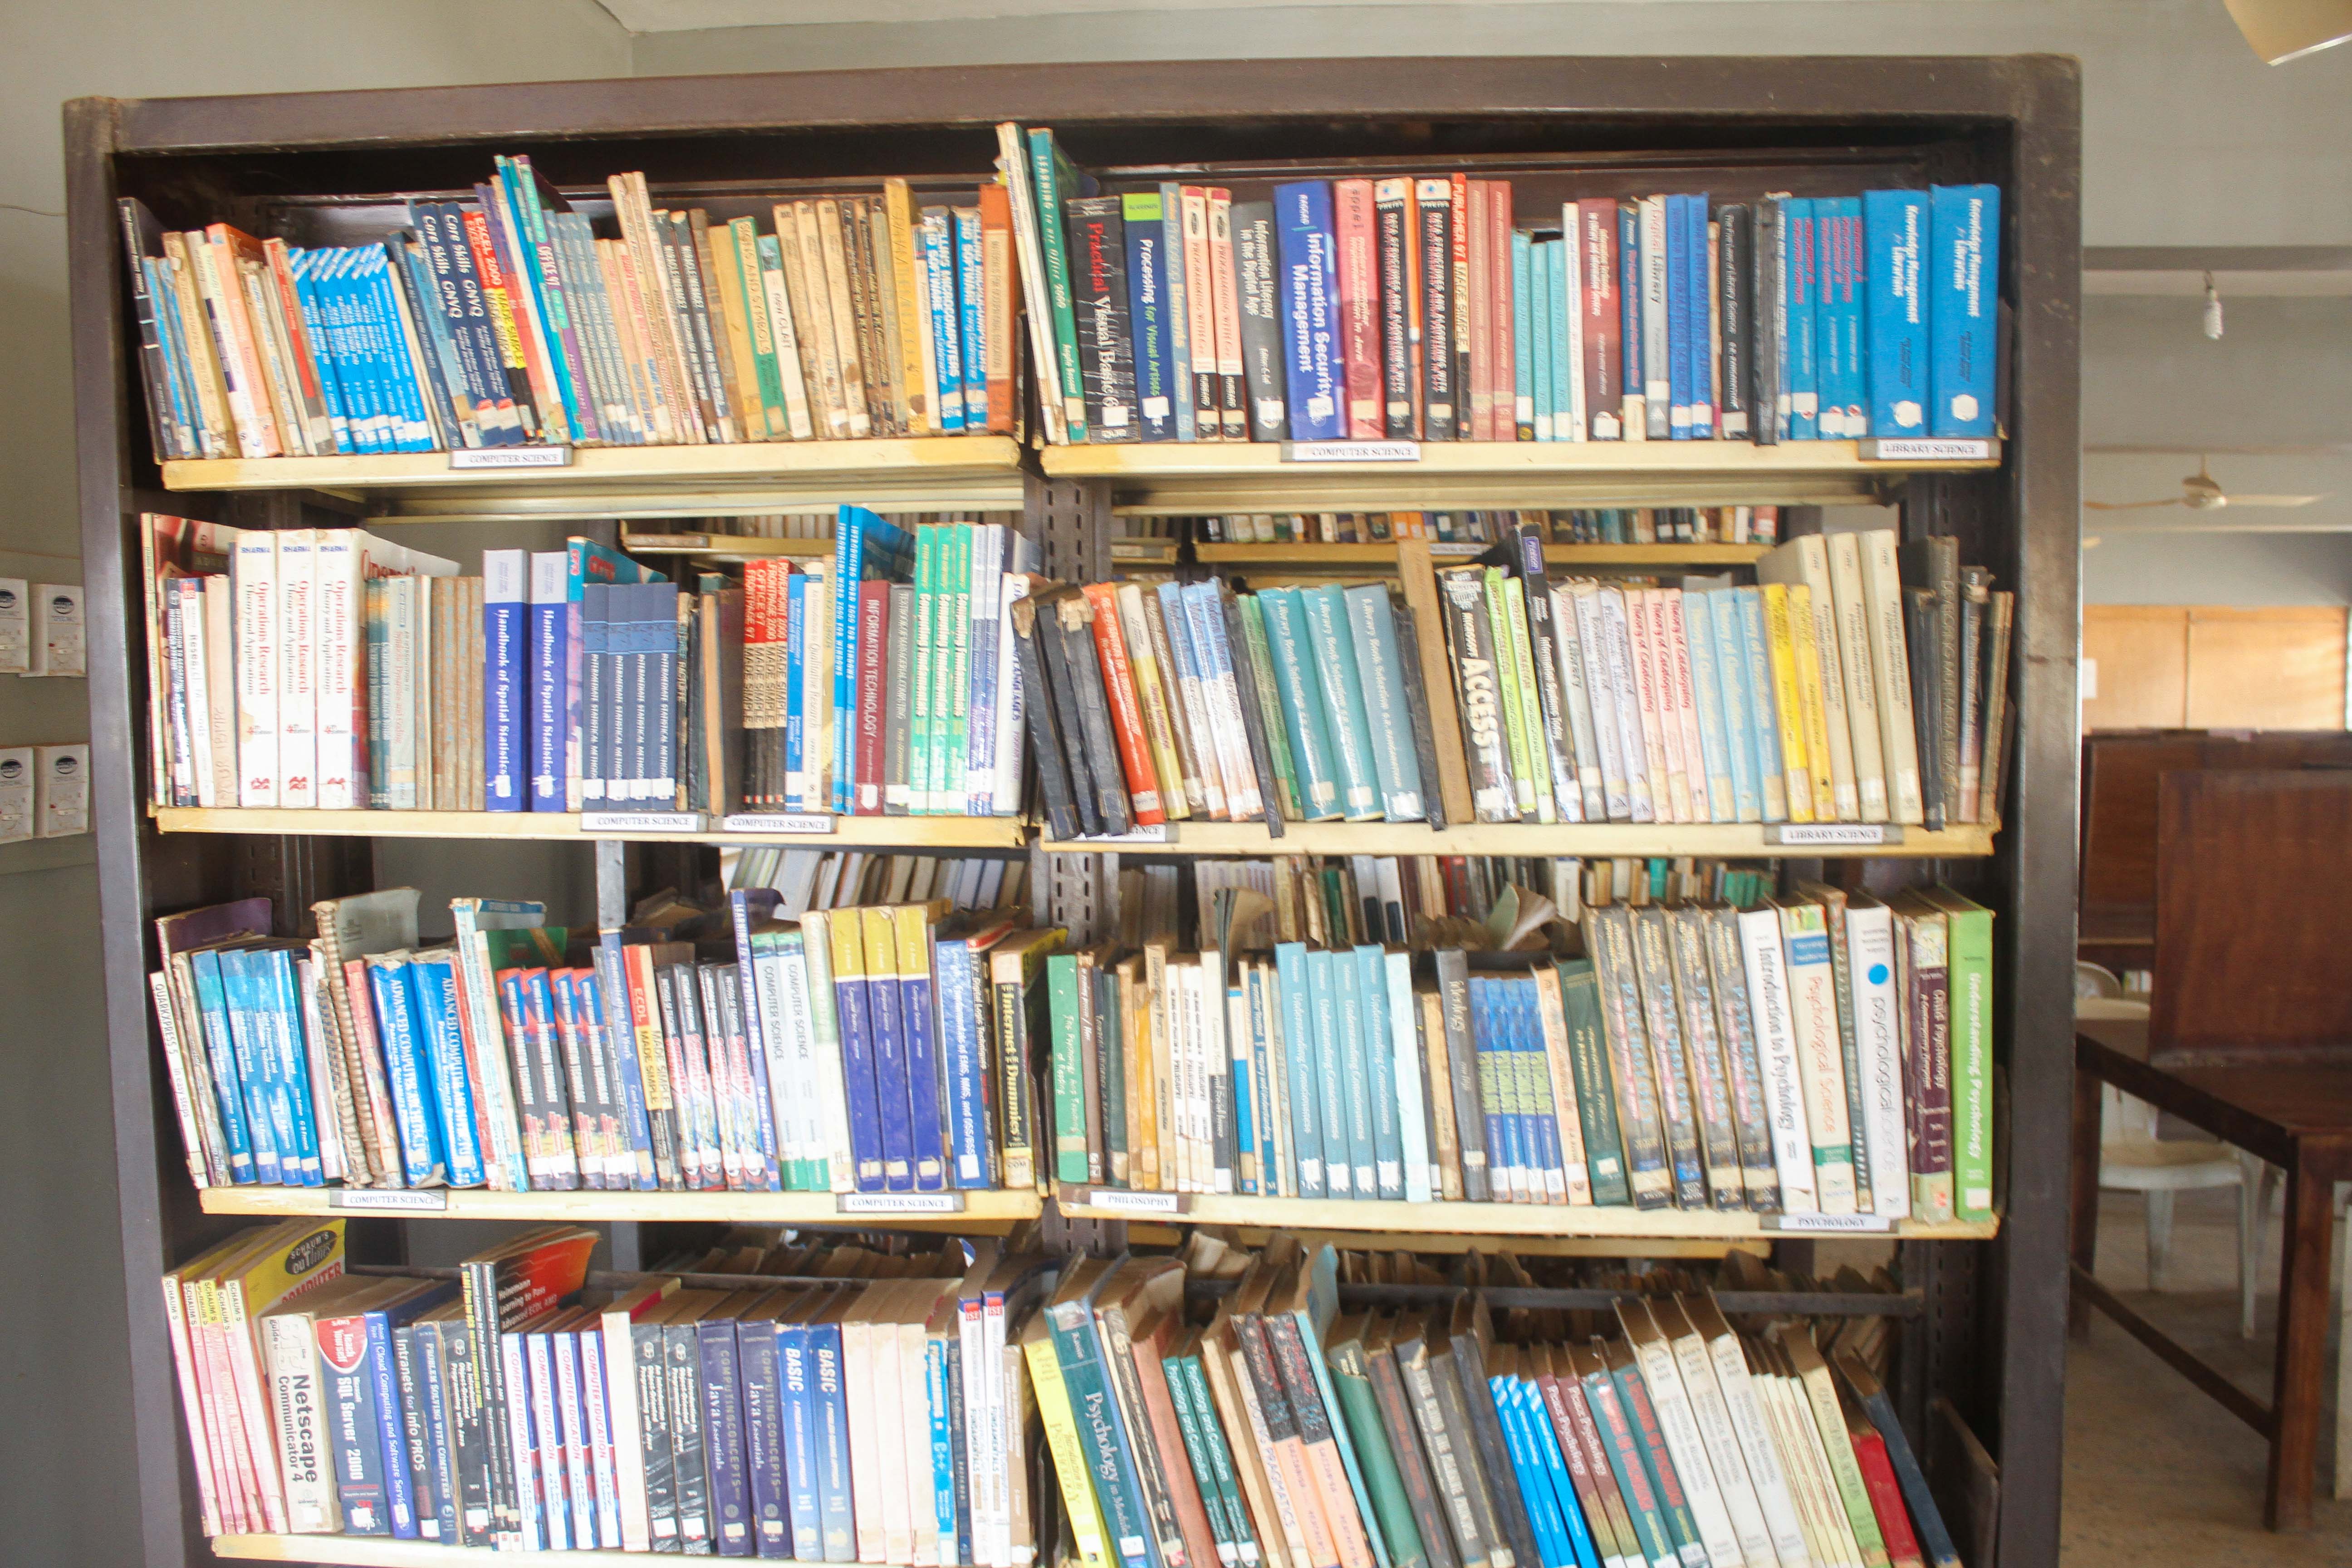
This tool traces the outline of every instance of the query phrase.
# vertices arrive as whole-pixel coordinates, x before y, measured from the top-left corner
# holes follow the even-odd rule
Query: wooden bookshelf
[[[1113,839],[1043,840],[1045,849],[1066,853],[1118,852],[1198,856],[1411,855],[1549,857],[1852,858],[1957,858],[1990,856],[1995,829],[1977,825],[1930,832],[1918,828],[1872,830],[1901,834],[1897,842],[1825,844],[1775,842],[1773,827],[1734,824],[1476,824],[1434,831],[1424,823],[1349,822],[1286,823],[1281,837],[1269,837],[1265,824],[1187,820]]]
[[[1435,1229],[1461,1235],[1731,1241],[1838,1236],[1876,1236],[1906,1239],[1983,1240],[1998,1234],[1999,1221],[1839,1223],[1806,1224],[1812,1216],[1797,1216],[1786,1230],[1766,1222],[1780,1217],[1737,1213],[1483,1203],[1418,1203],[1130,1192],[1094,1188],[1063,1188],[1056,1198],[1066,1216],[1156,1220],[1304,1230],[1402,1232]]]
[[[1892,498],[1913,475],[1998,468],[1999,443],[1988,458],[1943,462],[1886,461],[1864,454],[1869,442],[1790,441],[1768,446],[1729,441],[1560,443],[1438,442],[1421,444],[1415,459],[1393,462],[1290,460],[1287,443],[1090,444],[1044,447],[1038,456],[1046,477],[1108,480],[1116,510],[1141,515],[1412,510],[1536,510],[1620,506],[1708,506],[1730,504],[1875,504]]]
[[[516,812],[331,811],[266,808],[159,807],[152,813],[162,833],[259,834],[451,839],[793,845],[811,848],[883,848],[943,851],[1021,847],[1028,841],[1029,826],[1017,817],[814,816],[832,825],[825,832],[729,831],[716,820],[706,830],[692,832],[583,829],[581,814]]]
[[[1544,548],[1549,564],[1570,568],[1638,567],[1660,571],[1713,570],[1753,564],[1769,547],[1757,543],[1553,543]],[[1311,569],[1358,566],[1393,570],[1398,550],[1395,542],[1328,542],[1297,541],[1284,542],[1198,542],[1193,548],[1195,560],[1245,572],[1289,565]],[[1466,560],[1492,548],[1495,542],[1445,542],[1429,541],[1433,559],[1441,565],[1455,560]]]
[[[163,487],[173,491],[303,491],[381,521],[690,517],[819,510],[847,501],[883,510],[1015,510],[1024,503],[1020,446],[1005,436],[654,447],[499,449],[499,455],[562,452],[569,460],[555,467],[464,468],[471,453],[437,453],[182,460],[162,464]]]
[[[219,1558],[299,1563],[349,1564],[362,1568],[463,1568],[481,1562],[495,1562],[501,1568],[619,1568],[648,1563],[647,1554],[613,1550],[555,1552],[495,1552],[384,1537],[303,1534],[235,1534],[212,1538],[210,1547]],[[836,1568],[879,1568],[883,1565],[845,1564]]]
[[[299,1215],[528,1221],[532,1223],[663,1222],[781,1225],[854,1225],[870,1228],[1002,1226],[1039,1217],[1044,1205],[1039,1194],[1032,1192],[972,1191],[958,1194],[962,1207],[950,1213],[912,1202],[894,1208],[882,1194],[872,1207],[859,1207],[855,1194],[768,1192],[497,1192],[482,1189],[355,1190],[255,1186],[212,1187],[198,1194],[205,1213],[278,1217]]]

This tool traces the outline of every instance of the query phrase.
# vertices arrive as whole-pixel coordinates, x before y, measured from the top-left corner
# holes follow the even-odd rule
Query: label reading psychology
[[[1873,1215],[1830,1215],[1808,1213],[1761,1216],[1760,1226],[1762,1229],[1793,1233],[1842,1234],[1884,1233],[1893,1229],[1895,1221],[1887,1217]]]

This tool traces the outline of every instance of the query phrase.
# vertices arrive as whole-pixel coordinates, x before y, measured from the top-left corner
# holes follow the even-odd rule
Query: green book
[[[1332,1386],[1352,1443],[1373,1513],[1388,1550],[1391,1568],[1425,1568],[1428,1559],[1370,1382],[1362,1340],[1366,1319],[1352,1313],[1331,1323],[1326,1352]]]
[[[1046,962],[1050,1078],[1054,1120],[1055,1178],[1061,1183],[1082,1184],[1089,1180],[1087,1143],[1087,1109],[1085,1100],[1082,1053],[1082,1008],[1078,959],[1075,953],[1055,953]]]
[[[1323,707],[1298,589],[1266,589],[1254,596],[1264,611],[1274,676],[1297,763],[1297,784],[1302,797],[1301,821],[1330,820],[1342,815],[1332,740]]]
[[[1964,1221],[1988,1219],[1993,1215],[1992,1167],[1993,1107],[1991,1026],[1992,986],[1992,910],[1939,884],[1924,891],[1924,896],[1947,913],[1953,1190],[1954,1216]]]
[[[1295,821],[1304,816],[1286,721],[1275,680],[1263,610],[1255,595],[1243,595],[1237,598],[1243,623],[1252,685],[1242,700],[1258,704],[1280,797],[1281,811]]]
[[[746,326],[752,343],[758,395],[761,405],[762,424],[761,432],[747,434],[747,439],[757,439],[761,433],[780,437],[789,434],[772,329],[768,310],[764,279],[761,270],[760,245],[756,221],[747,216],[731,220],[727,226],[730,263],[736,271],[745,305]]]
[[[1122,1187],[1129,1185],[1129,1144],[1126,1114],[1126,1068],[1119,981],[1116,973],[1106,966],[1096,970],[1096,1012],[1095,1044],[1102,1103],[1104,1179],[1108,1185]]]
[[[1076,170],[1056,146],[1051,130],[1039,128],[1027,132],[1047,289],[1054,320],[1054,334],[1069,441],[1085,443],[1087,431],[1074,297],[1063,213],[1065,198],[1086,194]]]
[[[1185,1460],[1192,1475],[1221,1563],[1233,1563],[1237,1558],[1236,1540],[1226,1512],[1223,1494],[1217,1485],[1201,1429],[1201,1414],[1195,1412],[1179,1356],[1171,1355],[1161,1358],[1160,1365],[1171,1411],[1177,1422]],[[1162,1465],[1173,1470],[1173,1456],[1161,1455]]]
[[[1569,1040],[1570,1067],[1583,1134],[1586,1159],[1595,1205],[1625,1205],[1631,1202],[1603,1030],[1598,977],[1590,958],[1574,958],[1557,963]]]
[[[1522,816],[1532,815],[1539,821],[1553,821],[1549,792],[1538,764],[1541,716],[1536,706],[1522,594],[1515,613],[1511,589],[1521,584],[1499,567],[1485,568],[1483,585],[1493,637],[1500,700],[1515,797]]]
[[[1318,1098],[1322,1114],[1322,1140],[1327,1195],[1335,1198],[1357,1197],[1352,1183],[1355,1150],[1350,1136],[1351,1107],[1346,1081],[1345,1044],[1342,1038],[1336,953],[1310,950],[1306,956],[1312,1014],[1312,1047],[1318,1080]],[[1369,1129],[1366,1125],[1366,1147],[1369,1152]]]
[[[933,698],[936,685],[936,622],[938,608],[938,527],[919,524],[915,529],[914,605],[915,622],[912,633],[914,670],[908,731],[908,811],[915,816],[929,813],[932,761],[936,746]]]
[[[971,524],[950,524],[944,527],[942,615],[944,618],[942,643],[948,654],[940,702],[940,741],[935,746],[932,811],[940,815],[962,815],[967,808],[969,774],[967,757],[971,629],[971,562],[974,530]]]
[[[1365,699],[1372,756],[1386,818],[1392,821],[1414,821],[1425,818],[1422,782],[1413,735],[1413,716],[1407,700],[1388,587],[1382,584],[1361,584],[1344,591],[1344,605]]]
[[[1233,1530],[1237,1559],[1243,1568],[1255,1568],[1264,1557],[1251,1521],[1243,1501],[1236,1471],[1206,1383],[1203,1361],[1197,1352],[1197,1330],[1185,1342],[1192,1352],[1168,1363],[1171,1394],[1180,1374],[1202,1434],[1202,1445],[1224,1509],[1227,1522]]]
[[[1297,590],[1314,653],[1309,670],[1319,681],[1334,746],[1343,817],[1349,821],[1378,820],[1384,816],[1362,685],[1347,622],[1344,591],[1335,584]]]

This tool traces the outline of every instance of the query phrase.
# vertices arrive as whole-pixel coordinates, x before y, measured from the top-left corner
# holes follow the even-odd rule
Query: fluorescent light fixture
[[[2226,7],[2254,52],[2271,65],[2281,65],[2352,39],[2352,0],[2225,0]]]

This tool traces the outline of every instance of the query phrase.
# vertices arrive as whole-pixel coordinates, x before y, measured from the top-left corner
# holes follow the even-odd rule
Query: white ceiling
[[[633,34],[786,25],[933,22],[1073,14],[1098,14],[1146,8],[1161,12],[1223,11],[1318,5],[1358,5],[1367,0],[1153,0],[1145,7],[1126,0],[598,0],[604,8]],[[1487,6],[1545,4],[1552,0],[1370,0],[1373,3]]]

